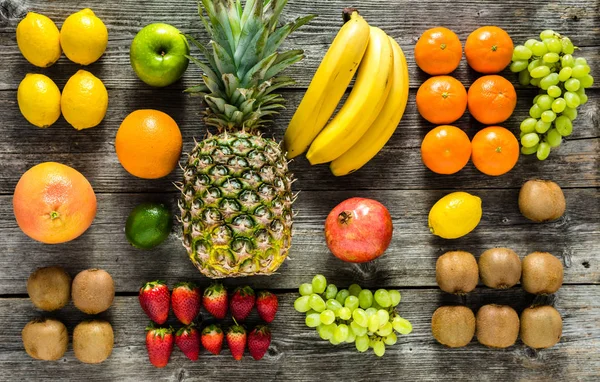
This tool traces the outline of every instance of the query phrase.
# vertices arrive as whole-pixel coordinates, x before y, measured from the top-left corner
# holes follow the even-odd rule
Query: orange
[[[469,66],[476,71],[485,74],[498,73],[508,66],[511,62],[513,51],[513,42],[507,32],[500,28],[495,26],[485,26],[475,30],[468,36],[465,46],[465,55]]]
[[[13,203],[14,215],[21,230],[32,239],[49,244],[63,243],[74,239],[83,234],[91,224],[95,216],[97,205],[95,193],[87,179],[78,171],[68,166],[54,162],[45,162],[31,168],[23,174],[16,186],[13,197]]]
[[[443,27],[435,27],[424,32],[416,43],[414,53],[416,63],[423,71],[431,75],[438,75],[447,74],[455,70],[458,66],[462,57],[462,45],[457,35],[452,31]]]
[[[513,85],[502,76],[494,75],[483,76],[476,80],[471,86],[468,91],[468,107],[469,111],[474,118],[480,122],[488,125],[501,123],[508,119],[514,111],[517,101],[517,95]]]
[[[457,127],[448,125],[442,125],[431,130],[422,141],[421,152],[423,163],[432,171],[439,174],[453,174],[461,170],[468,162],[471,155],[471,143],[466,133]]]
[[[448,124],[453,122],[460,118],[466,110],[467,104],[467,92],[461,82],[450,76],[436,76],[428,79],[420,86],[416,96],[416,102],[418,110],[422,117],[434,124]]]
[[[140,178],[153,179],[164,177],[174,170],[178,162],[182,148],[182,138],[180,130],[176,122],[164,112],[146,109],[132,112],[123,120],[116,135],[115,146],[118,158],[123,167],[131,174]]]
[[[504,174],[511,170],[516,164],[518,160],[520,151],[518,139],[510,131],[503,127],[497,126],[490,126],[479,131],[474,137],[472,141],[472,159],[473,163],[478,170],[485,174],[495,176]]]

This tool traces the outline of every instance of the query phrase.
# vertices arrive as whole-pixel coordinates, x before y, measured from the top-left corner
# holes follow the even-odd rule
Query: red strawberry
[[[201,342],[205,349],[211,353],[216,355],[220,354],[222,347],[224,337],[224,333],[218,325],[213,324],[204,328],[201,335]]]
[[[271,342],[271,331],[267,326],[263,325],[257,325],[248,335],[248,348],[251,355],[255,360],[259,360],[263,358],[269,347]]]
[[[193,283],[185,282],[175,284],[171,296],[171,301],[174,314],[181,323],[188,325],[192,323],[199,313],[201,305],[201,300],[200,289]]]
[[[249,286],[245,286],[236,288],[233,293],[230,300],[230,308],[232,317],[237,321],[243,321],[247,318],[251,311],[255,303],[256,297],[254,291]]]
[[[176,332],[175,337],[175,343],[179,348],[186,356],[188,358],[193,361],[197,360],[199,356],[200,346],[200,336],[197,330],[194,326],[194,324],[190,324],[181,328]]]
[[[164,368],[168,363],[173,347],[173,328],[156,328],[152,325],[147,328],[146,343],[150,362],[157,368]]]
[[[268,291],[259,291],[256,302],[257,311],[261,319],[268,323],[272,322],[274,320],[276,313],[278,309],[278,300],[276,296],[272,293]]]
[[[228,297],[227,292],[224,286],[219,283],[215,283],[208,287],[204,292],[202,302],[207,311],[217,319],[224,319],[226,315],[228,306]]]
[[[168,288],[164,282],[156,280],[158,281],[149,282],[140,288],[139,295],[139,301],[142,308],[151,320],[159,324],[163,324],[167,321],[170,303],[170,296]]]
[[[245,349],[246,343],[246,331],[244,327],[236,324],[230,327],[229,328],[226,335],[227,342],[230,349],[232,355],[235,360],[241,360]]]

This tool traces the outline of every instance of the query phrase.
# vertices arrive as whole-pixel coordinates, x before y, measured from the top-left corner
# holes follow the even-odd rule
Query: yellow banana
[[[330,165],[330,169],[335,176],[341,176],[346,175],[359,169],[375,156],[389,140],[398,126],[406,107],[409,90],[409,83],[408,70],[405,56],[401,48],[396,41],[389,37],[392,44],[394,59],[393,77],[390,92],[382,109],[376,119],[359,141],[341,156],[334,160]]]
[[[370,27],[370,37],[367,49],[359,67],[355,84],[348,98],[341,109],[311,144],[307,156],[310,163],[315,164],[329,162],[340,156],[355,144],[369,128],[383,107],[392,84],[393,53],[390,41],[386,34],[380,28]]]
[[[350,15],[350,20],[345,23],[339,31],[319,66],[308,88],[285,133],[284,140],[284,146],[287,151],[288,158],[293,158],[305,152],[313,140],[323,128],[333,113],[353,77],[366,50],[369,40],[370,33],[368,23],[355,11]]]

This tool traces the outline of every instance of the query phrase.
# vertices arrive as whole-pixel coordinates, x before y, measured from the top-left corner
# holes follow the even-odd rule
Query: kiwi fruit
[[[75,327],[73,334],[73,348],[75,357],[83,363],[94,364],[100,363],[107,359],[112,352],[114,344],[114,336],[112,327],[109,322],[98,320],[90,320],[82,322]]]
[[[72,285],[72,298],[75,306],[80,310],[88,314],[96,314],[107,310],[112,304],[115,293],[114,283],[112,278],[108,272],[100,269],[89,269],[81,272],[74,278]]]
[[[433,314],[431,323],[432,327],[432,333],[435,339],[441,344],[453,348],[466,346],[472,339],[474,335],[476,327],[476,320],[472,310],[464,306],[441,306]]]
[[[451,251],[445,253],[439,257],[436,263],[436,280],[441,290],[449,293],[460,294],[464,294],[474,290],[478,282],[479,273],[476,259],[471,253],[463,251]]]
[[[52,311],[60,309],[69,302],[71,293],[71,276],[61,267],[54,266],[50,267],[39,268],[30,275],[27,281],[27,291],[31,301],[38,308],[47,311]]]
[[[518,201],[520,211],[526,218],[535,222],[543,222],[555,220],[559,218],[564,214],[566,207],[566,203],[564,195],[561,188],[554,182],[546,180],[528,180],[521,188]]]
[[[63,323],[55,319],[47,318],[41,318],[30,321],[22,330],[22,339],[24,347],[28,355],[35,359],[53,361],[60,359],[67,350],[68,342],[68,336],[67,329]]]
[[[477,339],[482,345],[493,348],[506,348],[512,346],[516,341],[519,335],[520,323],[518,315],[514,309],[509,306],[492,304],[481,306],[477,313],[476,318],[476,333]]]
[[[521,314],[521,322],[520,335],[521,339],[525,345],[536,349],[553,347],[560,340],[562,333],[562,319],[559,313],[554,307],[545,305],[526,308]]]
[[[483,252],[478,261],[479,274],[483,284],[490,288],[497,289],[506,289],[510,288],[518,283],[521,277],[521,261],[519,257],[513,250],[506,248],[492,248]]]
[[[551,294],[557,292],[562,285],[564,271],[563,266],[560,260],[551,254],[546,252],[533,252],[524,258],[522,264],[522,276],[521,283],[524,290],[533,294]]]

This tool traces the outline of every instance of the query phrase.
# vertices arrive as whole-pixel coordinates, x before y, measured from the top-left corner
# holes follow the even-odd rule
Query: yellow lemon
[[[106,49],[108,41],[108,32],[105,25],[94,13],[91,9],[86,8],[67,17],[61,28],[60,35],[60,42],[65,55],[73,62],[84,65],[88,65],[94,62],[100,58]]]
[[[481,199],[478,197],[465,192],[454,192],[443,197],[434,204],[430,211],[429,215],[428,224],[431,232],[436,235],[446,239],[455,239],[463,236],[469,233],[479,224],[482,214]]]
[[[59,30],[51,19],[43,15],[32,12],[29,12],[24,19],[19,22],[16,31],[17,42],[19,49],[25,58],[32,64],[39,67],[48,67],[54,64],[59,58],[61,54],[60,37]]]
[[[17,97],[19,108],[23,116],[32,124],[41,128],[49,127],[58,119],[61,113],[61,94],[59,89],[55,83],[45,75],[28,73],[18,86]]]
[[[86,70],[80,70],[69,79],[63,89],[61,104],[61,108],[64,118],[75,128],[79,130],[93,127],[99,124],[105,116],[108,105],[108,93],[102,81]]]

